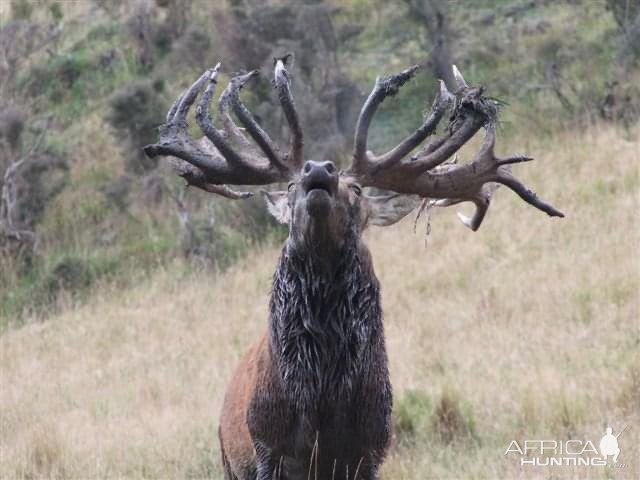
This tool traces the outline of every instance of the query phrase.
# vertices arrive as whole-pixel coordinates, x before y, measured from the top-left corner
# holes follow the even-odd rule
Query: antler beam
[[[354,144],[353,162],[346,174],[355,177],[364,186],[370,186],[406,194],[416,194],[422,197],[436,199],[435,206],[447,206],[467,201],[475,203],[476,211],[472,218],[460,216],[463,223],[474,231],[478,229],[488,209],[496,184],[503,184],[515,192],[526,202],[551,216],[564,217],[561,212],[540,199],[511,173],[509,165],[530,161],[529,157],[518,156],[501,159],[494,155],[495,135],[495,126],[498,110],[497,102],[485,97],[483,87],[469,87],[456,67],[453,72],[459,87],[455,94],[448,92],[443,82],[430,111],[421,127],[386,154],[377,157],[371,152],[366,151],[368,129],[377,108],[386,97],[395,94],[415,73],[418,67],[413,67],[396,75],[377,81],[372,92],[363,107],[358,122]],[[463,165],[443,164],[451,157],[483,127],[487,130],[483,145],[471,163]],[[408,154],[433,133],[445,112],[453,104],[453,112],[447,131],[441,138],[435,140],[414,157],[406,158]]]

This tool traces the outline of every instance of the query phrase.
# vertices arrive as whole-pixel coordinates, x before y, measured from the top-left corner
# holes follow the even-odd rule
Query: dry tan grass
[[[412,219],[392,228],[371,230],[367,236],[383,288],[389,354],[396,399],[401,403],[406,391],[420,391],[436,405],[444,391],[463,402],[465,419],[473,419],[473,435],[446,444],[426,430],[397,443],[383,469],[386,479],[461,478],[640,478],[640,376],[638,180],[638,131],[624,133],[609,127],[591,128],[582,138],[566,134],[548,141],[512,143],[537,157],[538,163],[519,169],[524,179],[565,211],[566,220],[550,220],[505,191],[500,191],[480,233],[470,233],[458,223],[451,209],[436,213],[427,249],[420,234],[412,234]],[[270,277],[278,256],[276,247],[258,251],[220,277],[185,275],[177,264],[124,293],[105,290],[88,305],[61,313],[50,320],[5,333],[0,339],[2,375],[0,397],[0,478],[74,477],[220,478],[216,426],[224,388],[240,355],[264,330]],[[540,438],[600,438],[606,423],[629,426],[620,441],[625,468],[616,471],[590,468],[521,470],[516,460],[503,454],[511,439]]]

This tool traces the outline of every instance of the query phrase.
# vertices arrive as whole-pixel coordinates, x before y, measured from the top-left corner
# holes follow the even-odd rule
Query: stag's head
[[[218,113],[221,129],[215,127],[209,110],[217,82],[219,64],[204,73],[172,106],[160,134],[160,143],[144,147],[148,156],[164,155],[172,157],[175,169],[190,185],[232,199],[248,198],[252,193],[233,190],[227,185],[255,185],[288,184],[288,190],[264,192],[270,212],[280,221],[289,225],[289,247],[302,247],[324,253],[338,250],[345,241],[358,238],[368,224],[387,226],[398,221],[419,205],[446,206],[468,201],[475,204],[476,210],[471,218],[458,214],[464,224],[474,231],[478,229],[485,215],[496,187],[501,184],[513,190],[526,202],[552,216],[563,217],[562,213],[541,200],[511,173],[511,165],[532,160],[523,156],[497,158],[494,153],[497,103],[484,95],[481,87],[469,87],[455,66],[456,92],[451,94],[442,82],[431,109],[418,129],[385,154],[375,155],[367,149],[369,126],[378,107],[386,97],[392,96],[417,73],[418,67],[413,67],[390,77],[379,78],[361,111],[357,122],[352,164],[342,172],[331,159],[304,160],[302,130],[291,92],[288,73],[285,66],[287,57],[275,60],[274,85],[291,133],[290,146],[282,153],[240,100],[240,89],[259,72],[255,71],[233,77],[219,98]],[[470,164],[459,164],[446,162],[483,127],[486,131],[484,143]],[[187,113],[200,94],[195,117],[205,137],[195,141],[187,133]],[[417,149],[433,133],[446,111],[451,111],[450,122],[441,136]],[[231,109],[245,130],[235,124],[230,114]],[[368,194],[367,187],[375,188],[377,195]],[[258,149],[246,138],[245,131],[254,141]]]
[[[332,252],[339,252],[345,242],[356,241],[367,225],[389,225],[401,219],[412,210],[418,202],[417,197],[395,194],[370,196],[363,192],[363,188],[356,178],[340,171],[334,162],[327,160],[321,161],[307,160],[291,180],[286,191],[263,192],[269,209],[273,216],[281,222],[289,225],[289,246],[307,251],[312,250],[328,256]]]

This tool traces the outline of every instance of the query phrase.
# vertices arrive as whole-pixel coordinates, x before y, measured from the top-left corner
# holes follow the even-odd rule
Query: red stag
[[[378,80],[360,112],[356,130],[352,165],[341,172],[332,161],[304,160],[303,134],[291,92],[285,58],[276,59],[274,85],[291,132],[290,148],[282,153],[238,97],[241,89],[258,71],[235,76],[220,96],[218,114],[222,129],[215,128],[209,111],[220,65],[206,71],[173,105],[160,132],[160,142],[144,149],[149,156],[170,156],[179,175],[198,188],[233,199],[247,198],[251,193],[236,191],[226,185],[267,185],[288,181],[288,191],[265,193],[269,211],[290,229],[274,275],[267,331],[259,343],[250,350],[235,373],[225,397],[219,431],[226,479],[376,479],[391,436],[392,393],[388,373],[379,289],[368,249],[360,238],[367,225],[388,226],[400,220],[424,200],[440,207],[470,201],[477,207],[472,218],[460,216],[466,226],[475,231],[481,225],[497,183],[511,188],[526,202],[554,217],[563,214],[541,200],[511,173],[510,165],[531,160],[522,156],[499,158],[494,155],[497,103],[485,96],[482,88],[469,87],[455,68],[458,90],[451,94],[443,85],[422,125],[393,149],[378,156],[367,150],[368,128],[379,105],[415,75],[418,66]],[[459,165],[446,162],[483,126],[486,130],[485,141],[471,163]],[[201,93],[194,118],[206,137],[196,141],[188,135],[186,113]],[[447,111],[452,111],[449,123],[443,135],[410,155],[431,134]],[[374,187],[390,193],[369,197],[363,188]],[[243,126],[242,130],[232,121],[231,110]],[[248,141],[245,132],[257,143],[259,151]]]

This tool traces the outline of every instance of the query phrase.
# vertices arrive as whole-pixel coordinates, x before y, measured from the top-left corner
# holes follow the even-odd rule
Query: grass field
[[[424,241],[425,224],[421,222],[413,235],[413,218],[389,229],[372,229],[366,234],[382,286],[398,433],[382,472],[385,479],[464,478],[640,478],[640,326],[639,129],[628,132],[594,125],[579,135],[565,133],[542,140],[515,139],[498,145],[498,153],[528,152],[538,161],[518,168],[520,178],[567,214],[564,220],[551,219],[525,205],[513,194],[501,188],[479,233],[471,233],[458,222],[453,208],[435,212],[427,247]],[[221,478],[216,429],[225,386],[240,355],[265,329],[269,285],[279,247],[264,247],[219,276],[187,273],[178,262],[125,292],[106,288],[86,305],[66,308],[45,322],[5,332],[0,338],[1,360],[0,421],[0,478]],[[628,426],[620,440],[622,468],[572,467],[521,467],[516,456],[503,454],[513,439],[591,439],[596,446],[608,423],[617,431]]]

